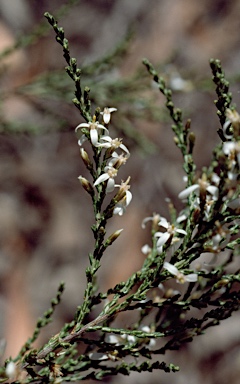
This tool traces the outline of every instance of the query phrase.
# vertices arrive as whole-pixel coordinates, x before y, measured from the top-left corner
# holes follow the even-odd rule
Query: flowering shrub
[[[70,56],[68,41],[52,15],[45,13],[56,34],[57,42],[61,44],[67,65],[66,70],[76,86],[74,102],[85,121],[76,126],[81,157],[90,177],[79,176],[80,183],[91,199],[95,221],[92,230],[94,241],[93,252],[89,254],[89,265],[86,270],[86,285],[83,303],[79,305],[71,322],[67,323],[39,349],[32,347],[43,327],[51,321],[55,307],[59,304],[64,287],[62,282],[49,310],[37,322],[33,335],[25,344],[16,358],[7,359],[0,371],[0,382],[31,383],[57,383],[93,379],[100,380],[107,376],[160,369],[166,372],[175,372],[179,370],[178,366],[161,361],[161,356],[170,350],[179,349],[182,344],[191,341],[210,327],[217,325],[239,309],[239,271],[231,271],[231,263],[239,254],[239,235],[240,221],[239,216],[240,116],[231,102],[231,96],[219,60],[210,60],[218,98],[216,104],[220,123],[219,136],[221,141],[213,151],[211,164],[199,173],[193,159],[195,135],[190,130],[190,121],[183,122],[181,110],[174,106],[171,92],[147,59],[144,64],[166,99],[166,106],[173,121],[174,141],[182,153],[186,184],[186,188],[178,194],[184,205],[183,211],[178,212],[172,207],[169,221],[159,213],[154,213],[151,217],[143,218],[142,227],[146,229],[151,226],[151,243],[143,246],[142,251],[146,256],[142,267],[125,281],[111,287],[105,292],[101,292],[96,283],[96,277],[105,251],[121,234],[122,228],[108,235],[106,227],[113,215],[123,215],[131,202],[130,177],[120,183],[118,172],[129,158],[130,152],[121,139],[112,137],[111,128],[111,113],[118,113],[117,108],[104,106],[92,111],[88,88],[81,85],[81,72],[75,59]],[[118,318],[123,312],[136,319],[123,328],[119,327]],[[210,263],[204,262],[204,254],[209,252],[213,255]],[[98,314],[90,323],[88,317],[93,311]],[[220,260],[219,254],[224,252],[225,258]]]

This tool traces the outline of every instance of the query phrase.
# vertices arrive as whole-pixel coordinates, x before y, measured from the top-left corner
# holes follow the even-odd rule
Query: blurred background
[[[85,284],[85,269],[93,244],[90,226],[94,223],[90,200],[79,183],[78,175],[87,175],[80,156],[74,129],[83,120],[71,101],[74,96],[74,85],[65,73],[61,47],[56,43],[54,34],[43,15],[46,10],[56,16],[69,41],[71,53],[83,70],[83,84],[90,86],[93,106],[119,108],[112,116],[112,136],[121,137],[130,150],[131,156],[126,166],[121,169],[120,178],[125,179],[130,175],[133,200],[124,217],[113,217],[108,234],[119,228],[125,228],[120,238],[105,256],[99,276],[99,286],[103,290],[129,277],[144,262],[141,247],[149,240],[149,232],[141,230],[141,221],[155,211],[168,218],[167,197],[171,198],[177,207],[182,208],[176,196],[184,187],[180,155],[174,144],[170,121],[164,107],[164,100],[154,85],[142,64],[142,59],[147,56],[174,91],[173,97],[176,105],[183,109],[185,119],[192,118],[192,129],[196,135],[195,161],[200,169],[210,161],[212,147],[219,142],[217,131],[219,124],[214,103],[215,96],[209,63],[211,57],[221,60],[231,87],[234,103],[239,104],[240,52],[240,2],[236,0],[177,0],[40,0],[0,0],[0,7],[0,144],[0,253],[0,338],[7,341],[5,356],[15,356],[33,330],[36,319],[48,308],[61,280],[67,283],[62,303],[56,311],[55,322],[46,329],[42,342],[73,316],[76,306],[81,303]],[[239,383],[240,355],[239,315],[237,314],[191,343],[183,346],[181,351],[160,357],[181,367],[180,373],[131,374],[130,378],[120,377],[108,380],[114,383],[169,383],[214,384]]]

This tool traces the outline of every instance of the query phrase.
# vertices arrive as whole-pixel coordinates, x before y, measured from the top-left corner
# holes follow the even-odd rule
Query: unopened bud
[[[112,233],[106,241],[107,246],[108,245],[111,245],[120,235],[123,230],[124,229],[118,229],[120,230],[116,230],[113,234]]]
[[[94,195],[94,190],[90,182],[85,178],[81,176],[78,177],[78,178],[83,187],[86,191],[88,193],[93,197]]]
[[[100,107],[97,107],[95,111],[95,115],[97,120],[98,121],[100,114],[101,110]]]
[[[122,201],[123,197],[124,199],[126,195],[126,190],[127,192],[130,188],[130,185],[127,184],[130,182],[130,176],[129,176],[126,181],[127,182],[122,182],[118,192],[115,196],[115,201],[118,202]]]
[[[188,119],[185,125],[185,131],[188,132],[189,132],[191,124],[191,120],[189,119]]]
[[[201,291],[197,291],[195,292],[190,296],[192,300],[197,300],[202,296],[202,292]]]
[[[219,288],[223,287],[229,284],[229,279],[225,278],[222,279],[215,284],[216,287]]]
[[[80,148],[80,154],[84,163],[88,169],[93,167],[92,166],[92,165],[88,155],[86,151],[82,148]]]
[[[192,132],[191,131],[188,138],[189,142],[189,154],[192,154],[195,142],[195,140],[196,138],[194,133]]]
[[[200,187],[199,191],[201,204],[204,205],[206,200],[207,190],[208,183],[207,182],[206,174],[203,174],[201,179],[198,180],[199,187]]]
[[[179,144],[179,140],[175,135],[173,139],[176,145],[178,145]]]

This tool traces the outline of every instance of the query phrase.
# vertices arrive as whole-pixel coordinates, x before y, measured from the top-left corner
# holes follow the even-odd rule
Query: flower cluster
[[[119,191],[116,195],[116,202],[113,213],[121,216],[125,211],[127,206],[131,203],[132,195],[129,190],[130,186],[128,184],[131,178],[128,178],[126,182],[122,182],[121,185],[115,183],[115,179],[118,174],[119,168],[126,163],[130,155],[129,151],[126,146],[122,143],[122,139],[116,138],[111,138],[107,127],[110,122],[111,117],[111,113],[117,110],[116,108],[111,108],[105,107],[103,111],[99,113],[101,114],[103,119],[102,124],[96,120],[96,116],[94,114],[92,121],[87,123],[82,123],[77,126],[75,130],[77,132],[80,128],[83,134],[78,141],[78,144],[82,147],[83,143],[89,140],[94,150],[98,155],[104,152],[104,155],[102,161],[96,164],[96,172],[93,174],[94,182],[93,186],[97,187],[101,185],[105,188],[105,192],[108,193],[113,192],[115,188],[119,188]],[[79,179],[87,192],[93,194],[93,189],[91,185],[87,180],[80,176]],[[85,150],[81,148],[81,155],[85,164],[89,167],[91,163],[88,155]],[[84,180],[84,186],[83,183],[83,178]]]
[[[118,335],[114,334],[110,334],[106,336],[106,342],[113,345],[117,347],[122,345],[123,346],[127,346],[131,348],[133,346],[139,346],[137,347],[144,345],[144,344],[148,346],[148,349],[153,350],[156,345],[156,341],[154,338],[150,338],[147,336],[155,330],[151,329],[148,325],[144,325],[139,328],[139,332],[140,331],[146,334],[146,337],[143,337],[139,338],[133,335],[129,334],[125,334]],[[91,352],[89,355],[90,359],[93,360],[103,361],[106,360],[110,360],[114,361],[119,360],[118,354],[118,350],[116,348],[115,350],[110,352],[111,353]]]
[[[142,224],[142,228],[145,228],[147,222],[152,221],[152,227],[154,234],[154,238],[157,239],[156,242],[156,247],[158,254],[162,253],[163,249],[163,246],[167,244],[170,245],[177,244],[177,242],[180,246],[181,238],[177,234],[184,235],[184,237],[187,233],[186,231],[182,229],[177,227],[173,224],[169,223],[166,218],[162,217],[158,214],[154,213],[152,217],[148,217],[143,220]],[[148,245],[144,245],[142,248],[142,252],[145,254],[150,253],[151,249]],[[158,230],[160,226],[161,227],[166,230],[163,232]]]
[[[181,284],[185,283],[186,282],[196,282],[198,279],[198,275],[195,273],[191,273],[187,275],[185,275],[181,272],[178,270],[176,266],[171,264],[168,262],[164,262],[163,267],[165,269],[170,273],[175,276],[176,276],[176,281]]]
[[[193,208],[197,211],[203,210],[204,215],[203,219],[207,221],[210,217],[212,207],[215,201],[217,201],[219,196],[219,192],[218,185],[220,180],[218,176],[214,174],[212,178],[211,184],[207,179],[204,173],[201,178],[198,179],[197,183],[190,186],[181,191],[178,196],[181,200],[185,201],[189,196],[195,196],[191,200],[191,209]],[[181,216],[178,218],[178,222],[185,219]],[[187,217],[185,213],[185,217]]]

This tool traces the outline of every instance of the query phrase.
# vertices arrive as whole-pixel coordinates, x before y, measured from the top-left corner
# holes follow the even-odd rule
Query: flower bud
[[[195,142],[195,140],[196,138],[194,133],[192,132],[191,131],[188,138],[189,142],[189,154],[192,154]]]
[[[88,193],[93,197],[94,195],[94,190],[90,182],[85,178],[81,176],[78,177],[78,178],[83,187],[86,191]]]
[[[84,163],[88,169],[93,167],[92,166],[92,165],[88,155],[86,151],[82,148],[80,148],[80,154]]]
[[[130,176],[129,176],[126,181],[127,182],[123,182],[123,180],[120,186],[119,185],[119,190],[117,194],[116,194],[114,198],[116,202],[119,202],[123,200],[121,199],[124,199],[126,195],[126,192],[130,189],[130,185],[127,184],[130,182]]]
[[[113,234],[112,233],[106,241],[107,246],[108,245],[111,245],[120,235],[123,230],[124,229],[118,229],[120,230],[116,230]]]
[[[185,125],[184,130],[187,132],[189,132],[191,125],[191,119],[188,119]]]
[[[202,177],[202,178],[199,179],[198,182],[200,188],[199,189],[200,199],[202,206],[205,204],[207,192],[207,188],[208,184],[206,179],[206,175],[204,173]]]
[[[229,284],[230,281],[228,280],[230,279],[224,278],[222,279],[215,284],[215,287],[219,288],[224,287]]]
[[[173,139],[176,145],[178,145],[179,144],[179,140],[175,135]]]

